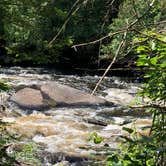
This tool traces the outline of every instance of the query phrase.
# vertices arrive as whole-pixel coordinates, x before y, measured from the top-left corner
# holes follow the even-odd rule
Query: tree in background
[[[70,58],[71,60],[78,59],[74,62],[80,61],[80,59],[85,59],[86,62],[95,61],[97,57],[98,45],[92,46],[82,49],[77,49],[77,55],[72,59],[72,55],[64,55],[65,54],[70,54],[70,47],[73,43],[84,42],[89,40],[93,40],[98,37],[107,33],[107,28],[102,28],[103,22],[109,23],[110,20],[118,14],[116,10],[112,12],[113,16],[109,13],[109,17],[105,22],[105,14],[107,10],[108,0],[101,1],[97,0],[78,0],[77,4],[75,0],[68,1],[64,0],[53,1],[47,0],[41,0],[37,1],[31,0],[28,1],[24,0],[2,0],[0,3],[1,14],[2,16],[0,21],[1,23],[0,32],[1,32],[0,36],[5,40],[6,44],[6,48],[8,55],[1,63],[2,64],[6,63],[23,64],[29,62],[29,64],[46,64],[57,63],[59,60],[64,62],[68,60],[71,64]],[[60,33],[52,45],[47,46],[57,33],[58,34],[63,24],[68,17],[70,18],[69,20],[62,29]],[[74,12],[71,12],[71,8]],[[77,5],[73,6],[74,3]],[[68,50],[65,52],[66,48]]]
[[[147,0],[149,1],[139,0],[138,1],[132,0],[125,0],[120,6],[119,8],[118,17],[114,19],[112,23],[109,26],[109,33],[111,37],[110,39],[103,44],[101,58],[103,57],[112,60],[120,43],[123,38],[123,31],[113,36],[111,36],[112,33],[123,30],[129,27],[128,29],[129,33],[128,32],[127,38],[123,47],[119,53],[119,55],[117,59],[120,64],[126,64],[130,63],[127,61],[134,61],[138,58],[135,54],[134,56],[135,44],[133,40],[133,39],[138,33],[143,31],[145,30],[149,30],[153,28],[159,27],[161,26],[156,26],[158,22],[162,21],[166,19],[165,8],[166,10],[166,1],[164,0],[160,1],[160,0],[153,1]],[[134,23],[130,28],[129,26],[133,23]],[[150,5],[153,3],[152,7]]]

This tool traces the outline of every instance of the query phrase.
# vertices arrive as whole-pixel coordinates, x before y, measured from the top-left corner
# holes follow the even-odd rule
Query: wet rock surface
[[[102,105],[106,104],[106,100],[96,96],[93,96],[87,93],[71,87],[70,86],[62,85],[56,82],[49,82],[49,83],[41,85],[40,89],[38,90],[31,88],[24,88],[18,91],[12,96],[10,100],[14,102],[20,106],[21,107],[31,109],[38,109],[38,110],[50,107],[61,106],[85,106],[98,105]]]
[[[87,93],[71,87],[65,85],[59,84],[56,82],[50,82],[41,86],[41,90],[44,95],[53,100],[58,104],[56,105],[70,105],[74,106],[89,105],[99,105],[103,104],[103,106],[106,102],[105,100],[96,96],[93,96]]]
[[[17,92],[11,97],[11,101],[12,101],[19,105],[20,107],[32,109],[37,109],[46,107],[46,103],[45,105],[44,100],[40,91],[41,90],[38,90],[30,88],[24,88],[22,89]]]

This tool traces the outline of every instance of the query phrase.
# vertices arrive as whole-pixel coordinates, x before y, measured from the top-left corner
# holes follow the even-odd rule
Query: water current
[[[67,165],[88,165],[87,162],[91,161],[90,165],[94,165],[94,160],[103,160],[106,153],[113,150],[117,149],[117,143],[122,142],[118,136],[128,134],[121,129],[123,126],[138,128],[139,133],[148,134],[142,129],[151,124],[151,120],[147,114],[142,110],[136,110],[130,107],[141,103],[142,99],[136,95],[141,88],[141,83],[133,78],[107,76],[100,85],[95,95],[105,99],[113,103],[113,106],[97,106],[89,107],[91,106],[83,107],[56,107],[41,111],[35,110],[22,109],[10,101],[10,96],[20,89],[26,87],[35,87],[51,81],[55,81],[61,84],[67,85],[85,92],[91,93],[100,77],[96,75],[90,76],[91,75],[66,74],[62,72],[54,70],[39,68],[30,68],[12,67],[10,68],[0,68],[0,79],[6,79],[13,88],[8,92],[1,94],[1,102],[4,102],[7,106],[9,110],[14,110],[21,116],[15,116],[3,117],[3,120],[11,124],[8,130],[21,136],[23,142],[34,142],[38,145],[42,146],[42,149],[38,155],[44,165],[54,165],[62,162]],[[96,144],[92,141],[88,141],[89,134],[95,131],[103,139],[102,143]]]

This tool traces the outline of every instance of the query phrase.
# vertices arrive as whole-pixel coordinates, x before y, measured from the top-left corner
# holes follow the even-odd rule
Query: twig
[[[161,105],[153,104],[149,104],[151,105],[146,105],[134,106],[130,106],[130,108],[134,108],[138,109],[145,108],[155,108],[160,110],[166,110],[166,105]],[[166,111],[163,111],[165,112],[166,112]]]
[[[165,19],[164,21],[161,21],[151,24],[148,25],[155,25],[166,24],[166,23]]]
[[[139,31],[135,29],[132,30],[135,31],[135,32],[140,34],[146,37],[156,40],[165,44],[166,44],[166,42],[163,40],[159,40],[161,39],[157,38],[154,36],[149,35]]]
[[[109,71],[113,64],[116,60],[117,56],[118,56],[120,51],[124,44],[126,40],[127,33],[127,29],[124,33],[123,39],[119,45],[115,55],[112,61],[105,71],[103,75],[98,82],[95,87],[91,94],[92,95],[93,95],[102,81],[106,75],[108,71]]]
[[[122,33],[123,33],[127,30],[126,29],[122,29],[122,30],[117,31],[113,33],[107,35],[96,40],[89,42],[78,44],[72,46],[72,48],[81,47],[79,46],[84,46],[88,45],[95,44],[105,39],[110,38],[117,34]]]

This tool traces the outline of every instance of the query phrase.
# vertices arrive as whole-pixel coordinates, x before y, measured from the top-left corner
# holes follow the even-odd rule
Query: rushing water
[[[143,128],[150,125],[151,121],[147,115],[143,112],[134,110],[128,107],[128,105],[132,105],[141,101],[141,98],[137,97],[136,95],[141,86],[137,81],[133,79],[113,77],[106,77],[99,87],[98,91],[95,94],[109,101],[114,103],[114,106],[90,107],[71,107],[51,108],[42,112],[34,110],[33,111],[27,110],[22,110],[12,103],[8,101],[5,101],[5,99],[23,87],[34,87],[45,83],[49,81],[54,81],[91,93],[100,77],[96,76],[82,75],[84,76],[72,75],[66,75],[58,71],[39,68],[27,68],[14,67],[10,68],[0,68],[0,78],[5,79],[12,85],[13,89],[4,95],[3,99],[9,109],[14,109],[22,115],[17,117],[12,116],[3,118],[3,121],[12,122],[8,130],[21,136],[23,141],[27,140],[31,140],[38,144],[43,146],[43,150],[41,153],[40,157],[45,165],[55,164],[62,161],[67,161],[68,165],[73,165],[71,164],[79,165],[81,163],[86,165],[85,161],[96,158],[97,159],[102,159],[102,154],[117,148],[117,144],[120,140],[118,136],[126,134],[122,129],[124,123],[129,122],[126,126],[138,127],[141,133],[147,134],[146,131],[140,130]],[[87,140],[90,133],[94,132],[95,130],[103,139],[102,143],[97,145],[90,141]],[[105,144],[109,145],[109,148],[104,147]],[[100,154],[100,157],[96,157],[96,154]]]

